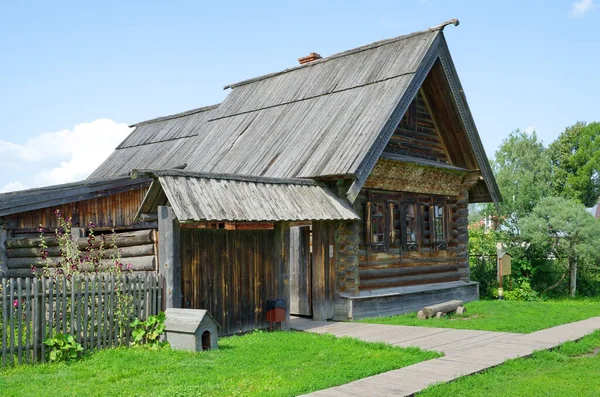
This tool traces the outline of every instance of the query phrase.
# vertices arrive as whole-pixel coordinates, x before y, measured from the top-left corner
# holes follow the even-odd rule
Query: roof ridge
[[[300,69],[314,66],[332,60],[351,55],[394,43],[400,41],[412,38],[421,35],[434,32],[442,32],[446,25],[453,24],[457,27],[459,23],[458,19],[453,19],[428,29],[378,41],[334,54],[300,65],[285,69],[281,71],[267,74],[245,80],[225,86],[223,89],[234,88],[263,80]]]
[[[199,113],[215,109],[220,105],[218,103],[213,105],[205,106],[170,115],[164,116],[159,117],[143,121],[131,125],[128,127],[137,127],[161,121],[169,120],[183,117],[191,115],[197,113]]]

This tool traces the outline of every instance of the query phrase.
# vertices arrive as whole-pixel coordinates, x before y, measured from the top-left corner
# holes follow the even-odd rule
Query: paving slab
[[[450,381],[460,377],[477,373],[501,364],[510,359],[529,356],[537,350],[554,348],[567,341],[575,341],[600,328],[600,316],[563,325],[527,334],[516,334],[512,333],[441,328],[385,325],[361,323],[346,323],[318,322],[302,318],[291,318],[291,329],[323,334],[328,333],[339,337],[348,336],[370,342],[382,342],[397,346],[416,346],[426,350],[435,350],[445,353],[444,357],[422,362],[402,368],[305,395],[313,397],[371,396],[376,397],[399,396],[410,396],[433,384]]]

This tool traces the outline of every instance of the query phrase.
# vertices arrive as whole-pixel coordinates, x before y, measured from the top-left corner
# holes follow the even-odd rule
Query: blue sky
[[[295,65],[297,58],[313,51],[325,56],[371,42],[427,28],[456,17],[462,24],[444,30],[450,49],[488,155],[492,156],[504,137],[517,128],[537,131],[545,143],[551,142],[567,126],[579,121],[599,121],[600,85],[598,70],[600,63],[600,0],[534,1],[455,1],[445,0],[248,2],[150,1],[57,2],[0,0],[0,168],[0,191],[38,186],[85,178],[129,132],[126,124],[219,102],[227,95],[223,85]]]

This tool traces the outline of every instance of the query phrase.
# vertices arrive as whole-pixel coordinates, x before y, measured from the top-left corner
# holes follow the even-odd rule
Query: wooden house
[[[57,200],[30,205],[43,189],[0,195],[0,215],[4,220],[4,241],[40,224],[58,204],[83,224],[95,215],[99,223],[128,230],[156,230],[155,269],[167,276],[167,306],[207,309],[221,325],[223,335],[265,327],[265,304],[267,299],[286,299],[289,313],[320,319],[344,320],[403,313],[453,298],[468,301],[478,299],[478,284],[470,281],[467,254],[468,203],[501,200],[497,187],[442,32],[446,25],[370,44],[321,59],[316,53],[301,59],[301,65],[227,86],[231,91],[222,103],[136,124],[133,132],[85,182],[56,188]],[[99,197],[75,194],[78,190],[92,189],[95,182]]]

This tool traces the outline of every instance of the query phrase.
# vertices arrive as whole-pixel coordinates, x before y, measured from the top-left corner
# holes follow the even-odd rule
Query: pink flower
[[[15,308],[18,307],[19,301],[18,303],[18,299],[15,299],[13,303],[13,305]]]

